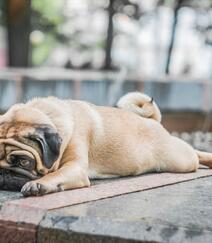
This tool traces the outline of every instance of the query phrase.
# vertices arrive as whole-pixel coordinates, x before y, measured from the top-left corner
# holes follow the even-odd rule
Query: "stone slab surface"
[[[15,192],[0,190],[0,207],[1,207],[3,203],[13,200],[22,198],[22,194],[19,192]]]
[[[212,243],[212,176],[209,177],[145,191],[128,194],[115,197],[68,207],[49,211],[45,218],[41,222],[38,231],[38,243],[49,242],[50,243],[69,242],[173,242]]]
[[[35,208],[43,210],[49,210],[59,208],[91,201],[93,201],[125,194],[159,187],[163,186],[196,179],[199,178],[212,175],[212,169],[199,169],[198,172],[181,174],[175,173],[157,173],[128,178],[115,179],[111,182],[94,185],[88,188],[84,188],[71,190],[57,193],[49,194],[44,196],[38,197],[32,197],[16,200],[10,201],[9,204],[11,208],[13,204],[15,208],[19,205],[22,207],[31,208]]]

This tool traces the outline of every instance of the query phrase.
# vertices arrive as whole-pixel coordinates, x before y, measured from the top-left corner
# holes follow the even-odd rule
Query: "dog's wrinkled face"
[[[49,122],[45,118],[42,124],[42,118],[38,111],[28,109],[24,108],[25,109],[20,108],[14,112],[9,111],[9,115],[6,114],[0,117],[0,168],[5,168],[22,174],[34,180],[37,176],[46,174],[53,165],[58,158],[60,153],[61,139],[55,127]]]

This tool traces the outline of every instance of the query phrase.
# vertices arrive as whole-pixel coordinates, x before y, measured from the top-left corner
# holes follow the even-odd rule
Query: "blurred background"
[[[82,99],[101,105],[115,105],[120,96],[131,91],[140,91],[152,96],[159,105],[163,114],[163,125],[175,135],[181,137],[198,148],[212,151],[212,18],[212,0],[91,0],[7,0],[0,2],[0,111],[3,112],[16,102],[25,102],[33,97],[54,95],[63,98]]]

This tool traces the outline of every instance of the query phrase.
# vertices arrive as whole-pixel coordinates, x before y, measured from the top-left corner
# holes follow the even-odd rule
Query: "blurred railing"
[[[12,105],[19,102],[25,102],[34,97],[55,96],[66,99],[80,99],[89,101],[99,105],[114,105],[120,96],[131,91],[140,91],[146,93],[154,98],[164,113],[169,112],[165,118],[165,122],[171,130],[183,130],[185,126],[187,131],[193,122],[198,129],[204,128],[206,130],[211,129],[211,118],[210,113],[212,109],[212,80],[204,78],[164,76],[165,77],[141,77],[137,75],[128,73],[125,69],[119,72],[105,71],[99,71],[71,70],[56,68],[50,68],[9,69],[0,70],[0,110],[5,111]],[[198,112],[196,116],[193,115],[194,112]],[[174,110],[175,114],[171,114]],[[178,125],[178,129],[174,128]]]

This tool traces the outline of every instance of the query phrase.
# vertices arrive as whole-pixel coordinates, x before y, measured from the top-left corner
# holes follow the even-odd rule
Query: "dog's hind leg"
[[[197,154],[195,150],[188,144],[184,141],[176,137],[171,136],[171,139],[167,145],[166,150],[162,152],[162,155],[160,161],[161,161],[160,165],[161,171],[165,172],[182,173],[194,172],[198,169],[199,165],[199,159]]]
[[[211,168],[212,168],[212,153],[205,152],[197,150],[195,150],[199,159],[200,164],[207,166]]]

